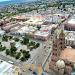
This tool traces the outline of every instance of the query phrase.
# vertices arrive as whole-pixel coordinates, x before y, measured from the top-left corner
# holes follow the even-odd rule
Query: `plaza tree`
[[[6,49],[6,55],[9,55],[10,54],[10,50],[8,49]]]
[[[38,48],[40,45],[40,43],[37,43],[35,46],[35,48]]]
[[[3,51],[7,48],[5,46],[0,45],[0,51]]]
[[[7,35],[3,35],[2,40],[2,41],[6,41],[7,43],[8,39],[8,36]]]
[[[17,48],[15,46],[11,46],[10,51],[10,55],[14,57],[16,54]]]
[[[21,61],[25,61],[29,59],[30,58],[30,54],[29,51],[23,50],[22,50],[22,57],[20,59]]]
[[[16,56],[14,57],[17,59],[19,59],[21,56],[21,52],[17,52]]]
[[[38,24],[37,29],[40,30],[41,28],[40,24],[39,26]]]
[[[23,51],[23,56],[27,61],[29,57],[30,59],[30,56],[29,51],[25,51],[24,53]]]
[[[20,58],[21,61],[25,61],[25,58],[23,57]]]
[[[28,46],[34,46],[36,44],[34,43],[36,42],[32,41],[30,42],[29,42]]]
[[[23,39],[22,43],[25,45],[27,45],[29,42],[29,38],[25,37],[23,37]]]
[[[9,38],[10,41],[13,37],[14,36],[8,36]]]
[[[19,38],[14,38],[14,39],[17,43],[19,40]]]
[[[4,45],[2,48],[2,51],[6,50],[6,47]]]
[[[15,46],[11,46],[10,50],[11,52],[12,53],[17,51],[17,48]]]

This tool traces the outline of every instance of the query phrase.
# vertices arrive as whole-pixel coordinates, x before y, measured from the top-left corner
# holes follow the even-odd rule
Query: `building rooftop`
[[[69,60],[67,61],[74,62],[75,64],[75,49],[69,48],[65,48],[61,53],[60,58],[64,60]]]
[[[18,75],[18,69],[19,71],[18,67],[15,66],[5,61],[1,61],[0,66],[0,75]]]
[[[34,35],[45,37],[47,37],[49,35],[48,31],[46,32],[41,31],[37,31],[37,33],[36,31]]]
[[[70,24],[75,24],[75,19],[71,19],[67,22]]]
[[[71,40],[74,41],[75,39],[75,32],[67,32],[65,33],[66,35],[65,39],[67,40]]]
[[[42,24],[43,22],[44,17],[40,16],[34,16],[32,17],[28,20],[25,22],[28,24],[36,24],[34,25],[38,24]]]
[[[19,16],[15,16],[12,18],[17,19],[24,19],[28,18],[24,15],[17,15]]]

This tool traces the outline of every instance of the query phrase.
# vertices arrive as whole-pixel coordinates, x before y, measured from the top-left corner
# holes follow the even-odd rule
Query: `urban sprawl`
[[[43,0],[39,1],[37,0],[37,2],[35,2],[28,4],[23,4],[25,3],[19,4],[13,4],[2,7],[0,7],[0,75],[75,75],[75,1],[73,0],[55,0],[49,1],[51,0]]]

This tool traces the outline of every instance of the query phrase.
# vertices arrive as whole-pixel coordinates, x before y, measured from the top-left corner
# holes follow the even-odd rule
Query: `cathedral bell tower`
[[[54,38],[52,51],[52,55],[54,55],[59,58],[61,51],[64,50],[65,46],[66,48],[65,43],[65,33],[64,35],[63,30],[61,30],[61,34],[60,32],[58,39],[57,36],[57,34],[55,34],[55,38]]]
[[[65,47],[66,49],[65,40],[65,35],[62,29],[61,32],[59,35],[59,42],[58,40],[59,43],[58,48],[59,46],[59,50],[64,50]]]

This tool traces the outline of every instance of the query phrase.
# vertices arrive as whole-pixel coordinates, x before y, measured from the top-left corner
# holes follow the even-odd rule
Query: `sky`
[[[11,1],[9,0],[0,0],[0,2],[7,1]]]
[[[12,1],[12,0],[0,0],[0,2],[4,2],[4,1]],[[35,0],[25,0],[25,1],[35,1]],[[13,0],[14,1],[14,0]],[[24,1],[24,0],[23,1]]]

